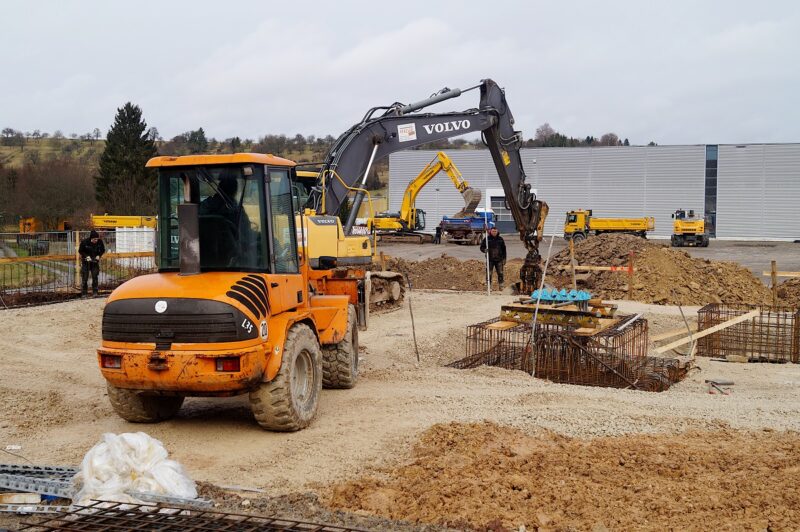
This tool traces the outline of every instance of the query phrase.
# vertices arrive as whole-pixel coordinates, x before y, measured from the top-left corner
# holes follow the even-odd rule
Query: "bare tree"
[[[535,139],[543,143],[548,138],[557,132],[551,127],[549,123],[546,122],[540,126],[536,130]]]
[[[605,146],[616,146],[620,144],[619,137],[614,133],[607,133],[602,135],[600,139],[600,145]]]
[[[73,159],[66,157],[32,164],[25,164],[19,173],[11,194],[8,208],[11,213],[23,216],[32,216],[42,220],[46,228],[53,228],[60,219],[84,219],[94,209],[94,188],[91,173],[87,167]]]

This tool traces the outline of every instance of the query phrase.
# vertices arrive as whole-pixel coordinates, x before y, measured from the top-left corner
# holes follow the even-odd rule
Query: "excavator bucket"
[[[461,193],[465,203],[465,207],[453,216],[458,218],[470,217],[475,214],[475,210],[481,201],[482,195],[480,190],[468,187]]]

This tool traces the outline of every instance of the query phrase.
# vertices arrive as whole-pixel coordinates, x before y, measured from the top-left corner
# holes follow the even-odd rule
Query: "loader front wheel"
[[[137,423],[154,423],[170,419],[176,415],[183,403],[185,397],[179,396],[167,396],[149,395],[132,390],[119,388],[108,383],[107,388],[109,399],[113,408],[118,415],[127,421]]]
[[[259,425],[266,430],[287,432],[300,430],[308,426],[316,414],[322,383],[322,368],[321,351],[317,338],[306,324],[296,324],[290,328],[284,346],[280,370],[272,381],[261,384],[258,389],[249,394],[251,409]]]
[[[358,375],[359,342],[356,311],[354,305],[349,305],[348,310],[347,328],[344,339],[340,342],[322,350],[323,388],[348,389],[355,386]]]

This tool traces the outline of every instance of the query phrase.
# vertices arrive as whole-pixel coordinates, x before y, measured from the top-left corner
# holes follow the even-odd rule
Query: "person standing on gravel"
[[[86,296],[88,291],[88,280],[90,273],[92,278],[92,284],[93,296],[98,296],[98,284],[100,265],[100,259],[105,252],[105,247],[96,230],[92,230],[87,238],[81,241],[79,248],[79,254],[81,258],[81,292],[82,296]]]
[[[484,238],[480,245],[480,251],[484,253],[488,253],[489,270],[488,275],[488,280],[491,284],[492,270],[496,270],[499,287],[501,289],[503,288],[504,278],[504,266],[506,259],[506,248],[504,240],[500,235],[496,227],[492,227],[488,232],[488,236]]]

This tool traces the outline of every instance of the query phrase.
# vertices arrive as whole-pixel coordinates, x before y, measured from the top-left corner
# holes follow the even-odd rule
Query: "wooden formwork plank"
[[[660,354],[679,346],[684,345],[698,339],[709,335],[737,324],[759,316],[760,314],[760,310],[754,310],[742,315],[738,316],[712,327],[665,345],[655,349],[655,353]]]

